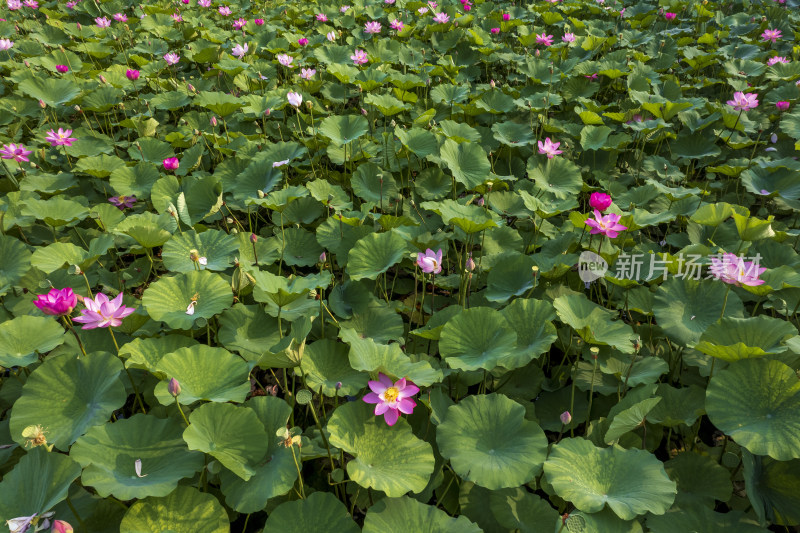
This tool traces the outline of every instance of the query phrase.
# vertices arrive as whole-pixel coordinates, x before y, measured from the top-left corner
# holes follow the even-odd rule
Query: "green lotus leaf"
[[[367,120],[362,115],[346,115],[342,116],[329,116],[322,121],[319,126],[318,131],[325,136],[331,139],[335,146],[343,146],[359,138],[368,132],[369,128]]]
[[[521,487],[491,491],[489,498],[489,510],[498,523],[509,530],[517,530],[521,533],[535,533],[543,529],[548,530],[551,525],[559,523],[559,528],[563,523],[557,511],[550,506],[547,501],[538,496],[527,491]]]
[[[218,318],[220,326],[218,333],[218,341],[229,350],[237,352],[248,362],[258,361],[272,346],[279,342],[281,337],[277,320],[266,314],[259,305],[247,305],[239,303],[222,313]]]
[[[688,452],[682,452],[664,464],[665,470],[672,480],[677,483],[679,499],[683,497],[687,503],[700,504],[713,509],[716,500],[729,502],[733,489],[729,471],[709,456]]]
[[[780,461],[800,458],[800,380],[792,368],[779,361],[760,359],[745,359],[732,364],[712,377],[706,391],[706,411],[711,422],[740,445],[756,455],[768,455]]]
[[[635,404],[629,408],[623,410],[614,416],[606,432],[604,439],[607,444],[617,443],[623,435],[645,424],[645,420],[650,411],[661,401],[661,398],[649,398]]]
[[[404,533],[411,531],[418,533],[482,533],[481,529],[464,516],[452,517],[445,512],[434,506],[425,504],[405,496],[398,498],[384,498],[370,507],[364,521],[363,533]]]
[[[607,126],[603,126],[585,125],[580,133],[580,139],[581,147],[585,150],[599,150],[605,147],[609,136],[613,130]]]
[[[146,338],[137,338],[125,344],[120,347],[120,356],[127,358],[126,366],[144,368],[154,373],[159,362],[166,354],[176,351],[181,348],[194,346],[199,343],[190,337],[177,334],[169,334],[160,337]]]
[[[586,513],[595,513],[602,510],[606,504],[618,516],[624,520],[633,520],[636,516],[649,512],[654,515],[664,514],[671,506],[677,492],[676,483],[669,479],[661,462],[649,452],[635,449],[626,450],[616,446],[609,448],[597,448],[591,442],[581,438],[567,438],[554,445],[544,468],[546,477],[558,496],[573,503],[578,509]]]
[[[65,243],[58,242],[45,246],[36,248],[31,257],[31,265],[48,274],[66,266],[77,265],[84,269],[89,259],[89,253],[82,248],[70,243]]]
[[[195,270],[207,270],[218,271],[225,270],[230,267],[239,247],[237,240],[234,236],[221,231],[209,230],[199,234],[192,230],[174,235],[164,245],[162,251],[162,259],[166,268],[174,272],[187,272]],[[196,250],[199,258],[205,258],[206,264],[202,265],[191,258],[192,252]]]
[[[279,531],[286,533],[327,533],[333,531],[344,533],[357,533],[361,530],[353,520],[344,504],[329,492],[314,492],[305,499],[283,503],[274,509],[269,515],[264,529],[264,533]]]
[[[160,176],[159,172],[154,164],[145,162],[140,162],[134,166],[126,166],[118,168],[111,172],[110,179],[110,184],[117,194],[129,196],[133,195],[141,199],[145,199],[149,197],[154,184],[159,180]]]
[[[448,199],[436,202],[431,201],[422,203],[421,207],[434,211],[441,216],[444,224],[452,224],[458,227],[467,233],[476,233],[492,227],[498,227],[499,218],[493,212],[475,205],[463,205],[453,200]]]
[[[297,478],[297,472],[291,449],[284,447],[280,439],[276,434],[277,429],[286,427],[291,413],[291,408],[284,400],[269,396],[254,397],[244,404],[255,412],[266,430],[267,438],[261,445],[267,450],[264,459],[256,466],[254,475],[247,482],[226,468],[220,473],[221,489],[227,504],[237,511],[243,513],[254,513],[264,508],[270,498],[280,496],[290,491]]]
[[[407,109],[408,106],[400,100],[388,94],[375,95],[373,94],[367,94],[364,101],[368,104],[375,106],[384,116],[393,116]]]
[[[743,184],[747,190],[756,195],[768,195],[773,193],[777,193],[782,197],[789,200],[796,200],[800,199],[800,184],[796,179],[796,170],[791,170],[787,168],[781,168],[773,171],[769,169],[760,168],[756,166],[743,172],[740,177]]]
[[[651,410],[648,416],[648,421],[670,427],[675,427],[681,424],[693,425],[699,417],[705,414],[705,390],[697,385],[681,388],[676,388],[662,382],[658,387],[657,395],[663,400]]]
[[[307,345],[300,366],[305,376],[307,387],[328,397],[354,395],[367,386],[368,375],[351,368],[348,356],[350,350],[346,344],[336,342],[329,339],[322,339]]]
[[[4,235],[0,235],[0,296],[4,295],[10,288],[17,284],[30,269],[32,254],[22,242],[12,237]]]
[[[38,359],[38,354],[43,354],[62,344],[65,340],[65,331],[55,319],[49,317],[21,316],[0,323],[0,367],[27,366]]]
[[[634,333],[630,326],[619,320],[614,320],[618,314],[608,310],[589,300],[585,295],[572,293],[555,298],[554,305],[556,311],[563,322],[572,326],[579,335],[588,343],[597,343],[611,346],[624,353],[631,355],[634,351],[633,345]]]
[[[385,172],[377,165],[373,163],[365,163],[360,165],[353,174],[351,178],[351,185],[355,194],[360,198],[368,202],[373,202],[377,204],[383,204],[387,206],[396,199],[399,191],[394,178],[389,172]]]
[[[71,483],[81,475],[81,467],[66,455],[47,452],[42,445],[23,455],[11,471],[5,474],[0,485],[0,523],[5,525],[6,521],[19,517],[24,517],[49,511],[56,504],[66,498]]]
[[[129,507],[119,527],[120,533],[151,533],[157,531],[167,533],[230,533],[230,525],[226,511],[216,498],[211,494],[202,492],[192,487],[180,486],[164,498],[148,498],[136,502]]]
[[[168,277],[163,277],[149,286],[143,293],[142,304],[153,320],[162,321],[172,328],[179,329],[191,329],[197,318],[209,319],[230,307],[232,300],[231,288],[222,276],[206,271],[191,271]],[[196,305],[192,306],[194,312],[190,315],[187,311],[192,301],[196,301]]]
[[[742,450],[742,457],[745,485],[747,489],[747,494],[755,512],[762,524],[769,522],[785,525],[797,525],[800,521],[798,489],[800,485],[800,460],[780,461],[768,457],[753,455],[746,450]]]
[[[525,408],[502,394],[468,396],[457,404],[448,408],[444,420],[437,428],[437,443],[443,457],[450,459],[453,470],[462,478],[492,490],[525,484],[541,473],[542,466],[547,456],[547,439],[543,431],[536,423],[525,420]]]
[[[38,425],[44,427],[48,443],[64,451],[92,426],[101,424],[110,418],[112,412],[124,405],[127,395],[119,374],[123,371],[122,364],[116,356],[103,352],[95,352],[86,357],[75,357],[73,353],[47,358],[44,363],[32,373],[23,387],[21,396],[14,404],[11,414],[10,428],[15,441],[22,445],[27,441],[21,434],[26,427]],[[53,391],[60,391],[58,402],[53,402]]]
[[[340,327],[353,329],[363,338],[370,338],[377,343],[388,343],[392,341],[398,341],[403,338],[404,328],[402,317],[383,302],[377,300],[367,304],[364,308],[354,312],[350,319],[339,323]]]
[[[352,226],[338,222],[334,217],[330,217],[317,227],[316,237],[319,244],[329,251],[335,254],[337,262],[340,266],[345,266],[348,262],[349,253],[358,240],[376,231],[369,225],[364,225]]]
[[[733,205],[723,202],[717,203],[705,203],[698,208],[690,218],[691,222],[696,222],[700,224],[714,227],[718,226],[723,222],[731,217],[733,213]]]
[[[170,405],[175,401],[167,390],[167,381],[173,377],[179,381],[182,391],[177,399],[181,404],[188,405],[200,400],[216,402],[243,402],[250,391],[249,370],[246,362],[223,348],[200,345],[184,348],[180,348],[163,356],[156,366],[156,371],[167,376],[167,380],[158,384],[155,390],[156,397],[164,405]]]
[[[449,84],[438,84],[431,92],[431,98],[437,102],[443,102],[452,105],[452,104],[464,101],[469,95],[470,89],[467,87]]]
[[[540,164],[538,155],[528,159],[527,168],[529,177],[534,181],[538,188],[551,194],[557,199],[565,199],[576,196],[582,190],[583,182],[579,166],[567,159],[560,156]]]
[[[347,271],[352,280],[369,279],[376,279],[394,265],[401,261],[407,252],[407,243],[395,229],[386,232],[369,234],[358,240],[349,253],[347,265]]]
[[[443,134],[448,138],[453,140],[460,144],[466,142],[479,142],[481,138],[480,132],[468,124],[451,120],[443,120],[439,125]]]
[[[495,139],[504,144],[510,146],[525,146],[533,143],[534,137],[534,133],[529,124],[510,121],[505,122],[497,122],[492,125],[492,130]]]
[[[331,444],[354,456],[347,464],[347,471],[349,478],[363,487],[383,491],[390,497],[400,497],[410,491],[417,493],[422,491],[427,485],[434,470],[434,458],[431,445],[415,436],[406,420],[402,418],[393,426],[388,426],[382,416],[375,416],[370,405],[360,401],[345,404],[336,409],[327,424]]]
[[[114,232],[127,235],[131,237],[142,246],[147,248],[151,248],[163,245],[171,237],[171,233],[165,227],[164,221],[171,219],[174,221],[171,216],[165,213],[168,219],[151,212],[130,215],[114,227]]]
[[[733,217],[740,239],[744,241],[757,241],[763,239],[772,238],[775,234],[772,224],[774,218],[771,214],[766,220],[759,219],[746,213],[742,214],[734,211]]]
[[[81,92],[80,87],[74,82],[66,78],[44,77],[32,77],[21,81],[18,85],[18,90],[24,94],[36,100],[43,100],[48,106],[57,107],[76,98]]]
[[[450,319],[463,310],[462,306],[456,305],[451,305],[434,313],[422,327],[408,332],[419,337],[431,340],[439,340],[441,332],[445,325]]]
[[[398,137],[400,141],[406,149],[421,159],[438,152],[438,145],[435,134],[427,130],[417,127],[412,127],[411,129],[405,130],[398,126],[395,130],[395,133]]]
[[[192,100],[187,94],[179,91],[169,91],[157,95],[150,99],[150,105],[157,109],[168,110],[175,110],[190,104]],[[114,103],[118,102],[116,99]]]
[[[740,511],[731,511],[724,513],[718,513],[707,507],[697,506],[687,506],[672,510],[661,516],[652,515],[647,518],[647,526],[652,533],[672,533],[676,531],[723,531],[731,533],[768,533],[767,529],[761,527]]]
[[[500,312],[487,307],[474,307],[463,311],[449,320],[442,330],[439,342],[440,353],[450,367],[463,370],[493,369],[497,366],[504,366],[505,360],[509,357],[509,365],[514,365],[515,358],[509,356],[514,356],[518,336],[508,325]]]
[[[280,307],[286,306],[308,294],[310,290],[317,288],[322,289],[327,288],[332,279],[330,273],[326,272],[304,276],[278,276],[266,271],[254,271],[249,272],[255,280],[254,299],[261,302],[271,302]]]
[[[202,91],[194,98],[193,103],[198,106],[208,109],[217,115],[225,117],[231,114],[245,105],[241,99],[229,94],[219,91]]]
[[[671,143],[671,151],[673,158],[698,159],[705,157],[712,157],[717,156],[721,153],[721,149],[717,146],[713,137],[709,137],[705,132],[697,132],[693,134],[683,134],[673,143]]]
[[[254,410],[248,407],[235,406],[229,403],[205,403],[192,412],[189,418],[190,424],[182,435],[191,450],[199,450],[211,455],[240,478],[246,481],[256,474],[258,466],[264,457],[266,451],[264,444],[268,438],[263,424]]]
[[[739,360],[783,353],[789,348],[781,342],[797,335],[797,328],[787,321],[762,315],[756,317],[742,318],[725,318],[709,326],[701,336],[700,341],[694,348],[698,351],[721,359],[730,362]]]
[[[69,495],[69,503],[63,501],[55,506],[53,510],[60,519],[71,524],[78,523],[83,523],[88,531],[100,533],[118,533],[120,523],[127,509],[120,506],[109,499],[103,499],[82,488],[77,484],[72,484]],[[70,505],[74,509],[75,513],[70,509]],[[79,515],[82,522],[77,521]]]
[[[509,301],[515,296],[520,296],[529,290],[533,288],[535,279],[532,269],[535,263],[534,259],[530,256],[514,251],[503,254],[498,258],[497,263],[490,271],[488,277],[486,295],[487,300],[494,302],[502,302]]]
[[[323,251],[317,242],[314,234],[302,228],[291,227],[281,231],[276,237],[278,239],[279,249],[282,253],[283,260],[285,264],[295,266],[311,266],[319,262],[319,258]]]
[[[183,191],[178,195],[175,204],[182,222],[191,226],[219,212],[222,205],[222,186],[219,178],[215,176],[187,176],[182,179],[181,186]]]
[[[141,499],[150,496],[160,497],[168,495],[175,489],[181,479],[192,476],[204,466],[203,454],[188,451],[182,436],[182,428],[172,419],[162,419],[139,413],[128,419],[93,427],[73,444],[69,456],[83,467],[82,484],[95,488],[98,494],[103,497],[113,496],[121,500]],[[141,477],[136,473],[136,460],[141,461]]]
[[[545,430],[554,432],[565,431],[576,428],[587,419],[588,409],[588,401],[585,394],[575,394],[573,400],[571,387],[565,387],[554,391],[542,391],[534,402],[535,410],[539,425]],[[563,425],[560,419],[561,414],[572,404],[571,412],[572,420],[569,424]]]
[[[467,142],[460,144],[451,139],[447,139],[441,147],[440,152],[441,159],[450,170],[456,181],[462,184],[468,189],[474,189],[485,182],[490,177],[491,167],[486,153],[480,144]]]
[[[551,321],[555,316],[552,308],[546,301],[531,299],[517,298],[501,311],[512,330],[517,332],[517,347],[514,356],[503,356],[503,366],[507,368],[516,368],[524,366],[548,350],[557,337],[556,329]]]

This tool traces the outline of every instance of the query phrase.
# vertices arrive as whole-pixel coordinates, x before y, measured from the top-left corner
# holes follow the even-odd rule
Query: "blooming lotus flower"
[[[334,42],[336,39],[336,33],[333,31],[331,31],[326,34],[327,41]]]
[[[354,63],[354,64],[359,65],[367,63],[369,59],[367,54],[364,50],[356,49],[353,55],[350,56]]]
[[[228,16],[232,13],[231,9],[227,6],[221,6],[217,9],[219,13],[224,16]]]
[[[122,302],[123,294],[120,292],[117,297],[111,300],[103,293],[98,293],[94,299],[86,297],[82,300],[87,309],[81,310],[81,316],[72,320],[83,324],[83,329],[94,329],[100,327],[117,327],[121,325],[122,319],[133,313],[135,309],[124,306]]]
[[[292,106],[297,107],[301,105],[303,98],[301,94],[296,92],[289,92],[287,95],[287,100]]]
[[[745,94],[740,91],[734,93],[733,100],[726,101],[728,105],[739,111],[745,111],[756,108],[759,102],[757,98],[759,96],[755,93],[751,93]]]
[[[390,27],[398,32],[403,30],[404,26],[403,22],[397,19],[390,21]]]
[[[282,65],[286,67],[293,68],[293,57],[288,55],[289,54],[278,54],[276,57],[279,63]]]
[[[128,17],[123,13],[120,12],[113,15],[113,19],[118,22],[122,22],[123,23],[128,21]]]
[[[200,5],[202,7],[207,8],[211,6],[211,0],[198,0],[198,5]]]
[[[302,68],[301,71],[301,75],[300,73],[301,78],[308,80],[311,80],[316,73],[316,69],[310,69]]]
[[[53,523],[51,533],[73,533],[73,527],[69,523],[62,520],[55,520]]]
[[[340,11],[341,13],[345,13],[350,7],[349,5],[342,5],[344,6],[340,7]]]
[[[47,133],[45,140],[53,146],[59,146],[63,145],[67,146],[71,146],[76,139],[69,136],[72,134],[72,130],[69,129],[65,130],[63,128],[59,128],[57,132],[51,129]]]
[[[181,13],[173,13],[171,16],[175,22],[182,22],[182,16],[179,14]]]
[[[21,0],[7,0],[7,5],[8,9],[12,11],[17,10],[22,8],[22,4]]]
[[[164,168],[171,171],[179,168],[179,160],[175,157],[171,157],[163,160],[162,163]]]
[[[53,288],[46,294],[37,295],[36,299],[33,301],[34,305],[47,315],[58,316],[69,315],[73,310],[77,304],[78,299],[71,288],[67,287],[60,290]]]
[[[424,273],[428,273],[437,274],[441,272],[442,268],[441,266],[442,262],[443,253],[441,249],[436,252],[428,248],[425,253],[417,253],[417,264]]]
[[[300,38],[298,41],[298,45],[302,46],[306,46],[309,42],[310,41],[306,38]]]
[[[24,0],[23,4],[27,7],[32,9],[36,9],[40,6],[39,5],[37,0]]]
[[[4,51],[8,50],[12,48],[15,42],[8,39],[0,39],[0,51]]]
[[[447,23],[450,19],[449,15],[447,13],[441,12],[440,13],[436,13],[433,18],[433,20],[437,23]]]
[[[435,10],[438,6],[438,3],[434,1],[429,1],[428,4],[431,10]]]
[[[612,198],[608,194],[600,192],[593,192],[590,196],[589,204],[592,208],[600,211],[601,212],[605,211],[612,203]]]
[[[34,514],[27,517],[19,517],[11,519],[6,521],[6,524],[9,528],[10,533],[25,533],[29,530],[31,523],[38,514]],[[9,4],[11,3],[9,0]]]
[[[786,57],[780,56],[776,56],[769,58],[766,65],[770,66],[774,65],[778,63],[783,63],[785,64],[790,62]]]
[[[498,27],[494,27],[496,28],[491,28],[490,31],[493,34],[499,34],[500,32],[500,28]]]
[[[426,7],[421,7],[417,10],[419,14],[419,15],[423,15],[427,13],[430,10]]]
[[[575,41],[575,37],[574,33],[568,33],[570,32],[566,33],[562,36],[562,41],[564,42],[571,43]]]
[[[324,14],[323,13],[319,13],[317,14],[316,15],[316,20],[322,22],[326,22],[328,21],[328,17]]]
[[[790,102],[786,101],[777,101],[775,105],[779,111],[786,111],[790,106]]]
[[[365,27],[364,31],[369,34],[377,34],[381,32],[381,26],[380,22],[375,21],[365,22]]]
[[[718,279],[726,283],[738,286],[746,285],[749,286],[756,286],[761,285],[766,282],[758,277],[767,269],[758,265],[758,263],[751,261],[746,262],[740,257],[732,253],[724,253],[721,259],[712,256],[710,270],[711,274]]]
[[[118,196],[111,197],[107,200],[121,210],[123,210],[126,208],[131,208],[137,202],[137,198],[134,196],[129,196],[122,195]]]
[[[666,12],[665,11],[664,16],[667,21],[671,21],[675,19],[677,15],[678,14],[670,12]]]
[[[28,156],[33,152],[31,150],[26,150],[22,144],[18,144],[10,143],[12,144],[4,145],[0,152],[0,157],[3,159],[14,159],[17,163],[25,162],[29,162]]]
[[[233,56],[241,58],[242,57],[249,51],[248,45],[245,43],[243,46],[238,44],[233,47],[231,53]]]
[[[619,232],[629,228],[618,223],[621,217],[617,214],[611,213],[604,216],[601,214],[599,210],[595,209],[594,212],[595,219],[588,218],[585,223],[592,228],[589,234],[602,234],[606,236],[610,239],[616,238]]]
[[[376,404],[374,411],[375,416],[383,415],[386,422],[389,426],[393,426],[399,418],[400,413],[411,414],[417,403],[411,397],[419,392],[419,388],[404,378],[394,382],[386,375],[379,373],[379,381],[368,381],[368,386],[372,390],[363,397],[363,401],[370,404]]]
[[[264,19],[257,18],[259,19],[255,19],[254,22],[257,26],[262,26],[264,23],[265,22]]]
[[[111,21],[106,17],[98,17],[96,18],[95,19],[96,25],[100,28],[106,28],[110,27],[111,23]]]
[[[553,143],[548,136],[544,142],[538,140],[538,153],[547,155],[548,159],[552,159],[563,152],[557,149],[559,148],[561,142]]]
[[[395,0],[384,0],[385,5],[386,4],[393,5],[395,2]]]
[[[178,63],[180,59],[179,55],[173,52],[169,52],[163,56],[164,59],[168,65],[173,65]]]
[[[536,43],[538,44],[542,44],[545,46],[549,46],[553,44],[553,35],[546,35],[546,32],[544,32],[540,35],[536,34]]]
[[[764,42],[768,42],[770,41],[774,43],[782,36],[781,30],[775,29],[766,29],[761,35],[761,37]]]
[[[502,16],[503,21],[509,21],[510,19],[510,14],[508,13],[504,13]]]
[[[239,18],[233,22],[232,26],[235,30],[239,30],[243,28],[247,23],[247,19]]]
[[[134,81],[138,80],[140,76],[140,72],[138,70],[132,69],[128,69],[126,72],[126,76],[129,80]]]

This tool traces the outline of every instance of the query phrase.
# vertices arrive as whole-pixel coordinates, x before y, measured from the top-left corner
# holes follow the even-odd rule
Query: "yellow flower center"
[[[388,402],[394,402],[397,398],[399,394],[399,390],[395,387],[389,387],[389,388],[385,390],[384,395],[385,401]]]

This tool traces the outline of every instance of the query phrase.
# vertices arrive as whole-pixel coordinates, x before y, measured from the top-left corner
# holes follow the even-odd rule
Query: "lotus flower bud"
[[[263,190],[258,190],[258,197],[262,199],[265,197],[265,194]]]
[[[73,533],[73,527],[69,523],[62,520],[54,520],[51,531],[53,533]]]
[[[39,103],[40,107],[44,109],[45,108],[47,107],[45,102],[41,99],[40,98]]]
[[[107,84],[107,80],[106,79],[103,75],[99,75],[99,79],[103,84]]]
[[[217,118],[214,116],[212,116],[210,120],[210,124],[212,127],[216,127],[218,124]]]
[[[564,411],[560,416],[561,423],[564,425],[568,425],[572,422],[572,417],[569,411]]]
[[[470,254],[466,262],[465,268],[469,271],[473,271],[476,267],[475,263],[472,257],[472,254]]]
[[[168,386],[168,391],[173,397],[177,397],[181,392],[181,388],[179,383],[174,377],[169,380]]]
[[[258,241],[258,237],[256,234],[252,233],[251,232],[250,238],[250,242],[254,244]]]

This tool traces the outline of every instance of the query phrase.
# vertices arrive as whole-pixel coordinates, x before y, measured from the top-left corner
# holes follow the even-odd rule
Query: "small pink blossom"
[[[441,272],[442,268],[441,264],[442,264],[443,253],[441,249],[436,252],[428,248],[425,253],[421,252],[417,254],[417,264],[424,273],[428,273],[437,274]]]
[[[593,208],[602,212],[606,210],[612,204],[612,200],[611,196],[606,193],[598,192],[593,192],[590,196],[589,205]]]
[[[610,239],[616,238],[619,232],[629,228],[618,223],[620,219],[620,215],[614,213],[610,213],[604,216],[600,212],[599,210],[595,209],[594,212],[595,219],[588,218],[585,223],[592,228],[589,234],[602,234],[606,236]]]
[[[61,520],[55,520],[52,525],[52,533],[73,533],[73,528],[68,522]]]
[[[306,38],[300,38],[298,41],[298,45],[302,46],[306,46],[309,42],[310,41]]]
[[[179,168],[179,160],[175,157],[171,157],[163,160],[162,163],[165,170],[173,171]]]
[[[598,80],[598,74],[596,73],[594,73],[590,75],[583,76],[591,81],[595,81]]]
[[[553,35],[547,35],[544,31],[541,35],[537,34],[536,37],[536,42],[537,44],[541,44],[545,46],[549,46],[553,44]]]
[[[236,57],[240,58],[244,56],[249,50],[248,45],[245,43],[243,46],[238,44],[233,47],[231,51],[231,54]]]
[[[562,424],[566,426],[570,424],[572,420],[572,417],[569,411],[564,411],[560,416],[560,420]]]
[[[12,48],[15,42],[8,39],[0,39],[0,51],[4,51],[8,50]]]
[[[126,76],[129,80],[134,81],[138,80],[140,76],[140,72],[137,70],[133,69],[130,69],[126,70]]]
[[[70,0],[65,4],[67,8],[67,9],[72,10],[77,6],[78,2],[77,0]]]
[[[57,132],[51,129],[47,133],[45,140],[53,146],[72,146],[72,143],[77,139],[69,136],[73,133],[71,129],[64,130],[63,128],[59,128]]]
[[[82,300],[87,309],[81,310],[81,315],[72,321],[84,324],[82,329],[94,329],[100,327],[119,327],[122,323],[122,319],[133,313],[135,309],[124,306],[122,302],[123,295],[121,292],[111,301],[104,293],[98,293],[94,299],[86,297]]]
[[[552,159],[563,152],[557,149],[559,148],[561,142],[553,143],[549,137],[547,137],[544,142],[538,140],[538,152],[541,154],[546,154],[548,159]]]
[[[404,26],[403,22],[397,19],[390,21],[390,27],[398,32],[403,30]]]
[[[771,66],[780,63],[781,63],[785,64],[790,62],[786,57],[780,56],[776,56],[769,58],[766,65]]]
[[[221,15],[226,16],[230,16],[232,12],[229,6],[219,6],[218,11]]]
[[[333,31],[331,31],[326,34],[327,41],[334,42],[336,39],[336,33]]]
[[[368,381],[368,386],[372,390],[363,397],[363,401],[370,404],[375,404],[374,414],[378,416],[383,415],[385,421],[389,426],[393,426],[399,418],[400,414],[411,414],[416,406],[416,402],[410,398],[419,392],[419,388],[411,382],[403,378],[395,382],[380,372],[378,381]]]
[[[39,5],[37,0],[24,0],[23,4],[27,7],[31,9],[36,9],[40,6]]]
[[[750,261],[746,262],[740,257],[732,253],[724,253],[721,258],[711,257],[710,271],[713,276],[726,283],[738,286],[746,285],[749,286],[756,286],[764,284],[765,280],[759,279],[760,275],[768,269],[759,266],[758,262]]]
[[[665,11],[664,16],[667,21],[671,21],[675,19],[677,16],[677,14],[672,12],[666,12]]]
[[[761,37],[764,42],[768,42],[770,41],[774,43],[780,38],[781,38],[782,34],[781,30],[775,29],[766,29],[761,35]]]
[[[240,19],[235,20],[232,24],[233,29],[238,30],[240,30],[247,24],[247,20],[243,18],[238,18]]]
[[[256,18],[258,19],[254,19],[254,23],[258,26],[260,26],[264,25],[264,19]]]
[[[442,24],[449,22],[450,18],[448,14],[444,12],[439,12],[441,13],[436,13],[433,18],[434,22]]]
[[[179,55],[173,52],[169,52],[163,56],[164,59],[168,65],[174,65],[178,63],[180,59]]]
[[[778,101],[777,103],[776,101],[776,106],[779,111],[784,111],[788,110],[790,106],[790,102],[786,101]]]
[[[570,32],[566,33],[562,36],[562,41],[564,42],[571,43],[575,41],[575,37],[574,33],[568,33]]]
[[[175,22],[182,22],[183,20],[181,14],[176,12],[177,13],[173,13],[171,16]]]
[[[300,77],[306,80],[311,80],[316,73],[316,69],[310,69],[302,68],[301,71]]]
[[[420,14],[418,15],[423,15],[427,13],[430,10],[426,7],[421,7],[416,11]]]
[[[380,22],[375,21],[365,22],[365,27],[364,32],[370,34],[379,34],[381,31],[381,26]]]
[[[500,32],[500,28],[498,27],[494,27],[496,28],[491,28],[490,31],[493,34],[499,34]]]
[[[36,299],[33,301],[34,305],[47,315],[56,316],[70,315],[77,304],[77,297],[71,288],[67,287],[60,290],[53,288],[46,294],[37,295]]]
[[[504,13],[502,16],[503,21],[509,21],[510,19],[510,14],[508,13]]]
[[[97,26],[97,27],[102,28],[106,28],[110,27],[111,23],[111,21],[106,17],[98,17],[94,19]]]
[[[198,0],[198,5],[200,5],[202,7],[207,8],[211,6],[211,0]]]
[[[341,13],[345,13],[350,7],[349,5],[344,5],[340,7],[340,11]]]
[[[59,73],[66,73],[69,71],[69,67],[66,65],[56,65],[55,68]]]
[[[354,63],[354,64],[359,65],[367,63],[369,61],[368,54],[364,51],[360,49],[356,49],[353,55],[350,56]]]
[[[21,0],[7,0],[7,6],[10,11],[20,10],[23,6]]]
[[[734,110],[741,111],[745,111],[756,108],[759,102],[757,98],[759,96],[755,93],[744,93],[740,91],[734,93],[733,100],[726,101],[728,105],[733,107]]]
[[[316,20],[322,22],[326,22],[328,21],[328,17],[324,14],[323,13],[319,13],[317,14],[316,15]]]
[[[123,13],[120,12],[113,15],[113,19],[118,22],[123,22],[123,23],[128,21],[128,17]]]
[[[279,63],[284,66],[287,67],[291,68],[295,67],[292,64],[294,59],[293,57],[288,55],[289,54],[278,54],[276,57]]]
[[[9,143],[11,144],[5,145],[0,150],[0,157],[3,159],[13,159],[18,163],[25,162],[29,162],[28,156],[33,152],[27,149],[21,144]]]

